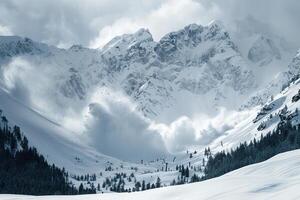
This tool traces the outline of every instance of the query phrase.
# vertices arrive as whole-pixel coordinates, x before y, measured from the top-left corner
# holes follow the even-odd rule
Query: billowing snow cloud
[[[89,104],[88,114],[86,120],[86,133],[91,143],[96,149],[105,154],[116,157],[121,159],[138,161],[136,160],[147,159],[145,160],[160,158],[168,154],[164,144],[162,137],[158,131],[149,128],[150,122],[138,113],[128,99],[120,95],[111,95],[109,96],[104,96],[94,99],[94,103]]]
[[[23,103],[26,104],[30,103],[30,100],[28,95],[28,91],[24,84],[23,85],[24,78],[24,74],[28,73],[33,75],[32,71],[32,67],[30,65],[27,61],[20,58],[17,58],[12,60],[9,64],[2,67],[0,75],[1,79],[0,78],[1,85],[5,87],[12,95],[18,99],[22,99]]]
[[[55,76],[51,72],[52,66],[39,66],[24,57],[17,57],[9,63],[1,68],[1,84],[16,98],[24,104],[39,111],[41,113],[72,131],[78,134],[77,137],[82,138],[83,142],[87,142],[99,151],[105,154],[126,160],[139,160],[143,159],[147,160],[162,157],[169,153],[176,153],[184,151],[192,146],[205,147],[234,126],[245,117],[243,112],[231,112],[221,108],[221,112],[213,116],[209,116],[195,113],[194,116],[182,116],[173,121],[164,123],[148,119],[143,116],[136,110],[136,106],[121,92],[108,88],[104,87],[92,89],[85,100],[80,101],[70,100],[66,99],[57,92]]]
[[[192,118],[185,116],[179,118],[170,124],[152,124],[151,127],[152,128],[159,131],[163,136],[165,143],[167,147],[170,152],[175,153],[181,152],[192,147],[206,147],[210,145],[214,140],[221,136],[226,134],[226,132],[232,128],[238,123],[247,117],[249,113],[245,111],[246,112],[227,111],[226,109],[222,108],[219,114],[213,117],[210,117],[202,114]]]
[[[26,57],[16,57],[6,64],[2,65],[0,71],[0,86],[7,90],[13,97],[17,99],[23,104],[37,111],[52,120],[68,127],[72,132],[80,132],[84,129],[82,123],[80,123],[82,115],[77,113],[81,113],[87,103],[74,98],[72,101],[61,94],[60,89],[57,85],[58,81],[56,77],[56,73],[53,69],[52,65],[44,63],[41,65],[25,56]]]
[[[1,85],[14,97],[27,106],[34,109],[45,116],[77,134],[68,137],[73,137],[82,138],[82,142],[87,142],[102,153],[125,160],[138,161],[142,159],[147,160],[159,158],[163,157],[168,154],[161,134],[156,130],[149,129],[150,121],[142,116],[140,113],[136,112],[135,107],[124,94],[105,88],[92,90],[86,99],[81,101],[66,99],[61,95],[59,95],[55,77],[52,73],[51,66],[39,66],[34,62],[23,57],[17,57],[1,68],[0,79]]]
[[[12,33],[6,26],[2,26],[0,23],[0,35],[4,35],[9,36],[7,35],[12,35]]]
[[[45,64],[41,66],[36,62],[25,57],[17,57],[1,68],[1,84],[16,98],[24,104],[38,111],[47,117],[77,134],[70,137],[83,138],[82,142],[87,142],[99,151],[105,154],[126,160],[139,160],[143,159],[147,160],[162,157],[169,153],[176,153],[184,151],[192,146],[203,147],[209,146],[214,140],[224,134],[237,123],[243,119],[244,115],[242,112],[233,112],[223,109],[218,113],[209,116],[199,113],[183,116],[169,122],[156,121],[148,119],[143,116],[136,110],[136,106],[131,102],[127,96],[113,88],[108,88],[101,86],[101,88],[90,88],[90,89],[85,99],[79,100],[75,98],[67,98],[62,95],[57,84],[60,80],[56,78],[53,66]]]

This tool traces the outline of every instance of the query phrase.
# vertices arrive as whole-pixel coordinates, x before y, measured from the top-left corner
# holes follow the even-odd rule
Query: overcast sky
[[[15,35],[26,36],[36,40],[63,47],[67,47],[73,44],[80,44],[91,47],[97,47],[101,46],[107,42],[113,37],[125,33],[131,33],[142,27],[149,29],[155,40],[159,40],[165,33],[179,29],[186,25],[191,23],[206,24],[215,19],[219,19],[230,25],[235,20],[250,15],[266,23],[272,25],[273,30],[292,41],[300,44],[300,40],[298,36],[300,29],[299,21],[300,17],[300,0],[125,0],[127,1],[119,0],[0,0],[0,35]]]

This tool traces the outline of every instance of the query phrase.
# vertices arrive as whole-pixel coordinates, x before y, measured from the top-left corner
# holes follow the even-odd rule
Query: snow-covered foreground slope
[[[153,199],[160,200],[158,199],[171,200],[177,199],[183,200],[185,199],[194,200],[223,200],[270,199],[274,200],[291,199],[300,199],[300,161],[300,150],[296,150],[280,154],[264,162],[248,166],[234,171],[223,176],[206,181],[187,185],[169,187],[145,191],[146,192],[126,193],[118,194],[116,193],[80,196],[51,196],[37,197],[29,196],[7,195],[0,195],[0,199],[7,200],[16,200],[20,199],[25,200],[58,200],[62,199],[66,200],[70,199],[75,200],[94,200],[99,199],[106,200],[121,199],[126,200],[139,199],[148,200]]]

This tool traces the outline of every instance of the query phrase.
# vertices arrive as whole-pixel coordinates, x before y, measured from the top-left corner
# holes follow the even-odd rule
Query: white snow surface
[[[136,200],[141,199],[146,200],[150,200],[154,199],[159,200],[172,200],[176,199],[181,200],[241,200],[263,199],[282,200],[282,199],[291,200],[300,199],[300,194],[299,190],[300,186],[300,150],[296,150],[280,154],[264,162],[247,166],[224,175],[220,177],[197,183],[185,185],[168,187],[150,190],[142,192],[128,193],[115,193],[91,195],[67,196],[41,196],[41,197],[17,195],[0,195],[1,200],[64,200],[97,200],[95,199],[110,200],[118,199],[127,200]]]

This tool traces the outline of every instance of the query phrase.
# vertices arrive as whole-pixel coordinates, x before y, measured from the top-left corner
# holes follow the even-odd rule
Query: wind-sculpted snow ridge
[[[6,200],[15,199],[20,199],[24,200],[28,199],[39,200],[58,200],[62,199],[89,200],[101,199],[106,200],[121,199],[136,200],[141,199],[145,200],[150,199],[163,199],[165,200],[177,198],[176,199],[218,200],[261,199],[272,199],[276,200],[287,199],[300,199],[300,194],[299,190],[300,184],[300,165],[299,161],[300,157],[300,150],[296,150],[280,154],[264,162],[244,167],[224,175],[220,177],[198,183],[186,185],[176,186],[150,190],[142,192],[121,194],[113,193],[108,194],[69,196],[45,196],[41,197],[10,195],[0,195],[0,199]]]

